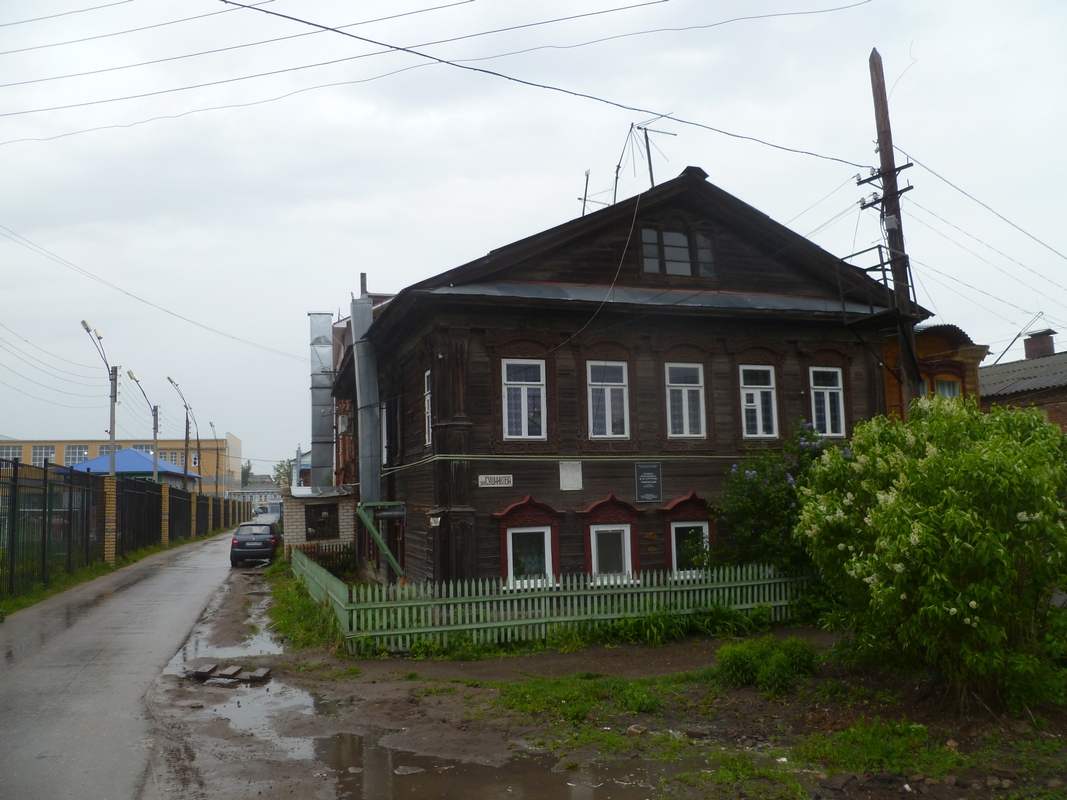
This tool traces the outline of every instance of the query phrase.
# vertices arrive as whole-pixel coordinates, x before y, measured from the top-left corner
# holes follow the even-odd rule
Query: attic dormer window
[[[646,227],[642,229],[642,268],[645,273],[684,276],[714,277],[714,257],[711,237],[708,233]]]

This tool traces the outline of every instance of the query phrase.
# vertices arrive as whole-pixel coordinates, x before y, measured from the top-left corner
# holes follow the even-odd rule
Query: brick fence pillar
[[[169,546],[170,530],[169,513],[170,505],[169,490],[170,486],[165,483],[161,485],[161,541],[164,546]]]
[[[214,506],[217,501],[214,497],[209,496],[207,499],[208,500],[207,515],[207,531],[209,535],[212,532],[214,523]]]
[[[190,539],[196,539],[197,523],[197,492],[190,492]]]
[[[113,567],[116,561],[117,505],[117,485],[115,476],[107,476],[104,481],[105,502],[104,521],[104,561]]]

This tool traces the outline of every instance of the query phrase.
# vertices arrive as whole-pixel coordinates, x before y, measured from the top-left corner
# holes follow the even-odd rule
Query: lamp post
[[[168,376],[168,380],[175,388],[182,400],[185,410],[185,440],[183,458],[183,464],[184,470],[182,487],[184,491],[188,491],[188,467],[189,461],[190,415],[189,417],[190,408],[178,384],[172,377]]]
[[[83,328],[89,335],[108,370],[110,383],[110,415],[109,436],[110,440],[109,455],[109,473],[110,477],[115,477],[115,434],[118,373],[119,366],[110,366],[102,342],[102,334],[97,330],[91,327],[86,321],[82,319],[81,324]]]
[[[153,425],[153,482],[158,484],[158,406],[153,405],[149,400],[135,373],[129,369],[127,373],[131,380],[137,385],[149,406],[152,413]]]
[[[215,441],[215,469],[214,492],[215,496],[218,496],[219,463],[220,449],[216,431],[213,422],[209,421],[209,424],[212,430],[213,438]]]

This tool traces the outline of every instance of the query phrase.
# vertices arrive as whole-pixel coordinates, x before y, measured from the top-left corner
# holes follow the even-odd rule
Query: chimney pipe
[[[1027,360],[1051,355],[1055,354],[1055,349],[1053,337],[1057,332],[1051,329],[1046,329],[1028,335],[1024,341],[1025,357]]]

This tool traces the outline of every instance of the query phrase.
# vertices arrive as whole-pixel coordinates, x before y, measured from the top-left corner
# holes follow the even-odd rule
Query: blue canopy
[[[116,450],[115,457],[115,474],[144,474],[151,475],[153,471],[153,455],[137,450],[129,449]],[[97,474],[108,474],[110,470],[109,455],[105,454],[73,466],[73,470]],[[158,472],[179,475],[184,475],[184,468],[173,464],[160,458],[158,462]],[[197,478],[201,477],[191,469],[188,474],[190,478]]]

